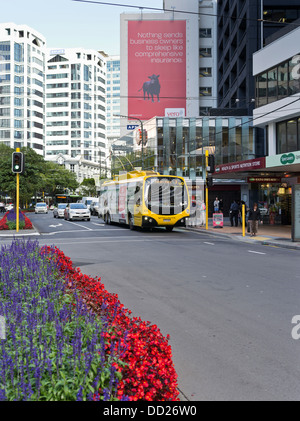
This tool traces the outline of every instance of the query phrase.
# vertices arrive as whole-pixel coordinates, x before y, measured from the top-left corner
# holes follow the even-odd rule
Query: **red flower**
[[[66,281],[66,285],[70,290],[75,289],[81,296],[89,308],[97,314],[104,315],[110,320],[111,330],[103,334],[106,342],[107,352],[110,353],[110,344],[114,342],[126,347],[125,351],[120,357],[125,364],[115,366],[122,375],[122,379],[118,385],[117,395],[120,399],[124,395],[128,396],[130,400],[165,401],[178,401],[177,376],[172,359],[171,347],[168,343],[169,335],[165,338],[161,333],[158,327],[135,317],[130,317],[131,312],[120,303],[117,295],[108,293],[99,278],[93,278],[82,274],[79,268],[74,268],[70,259],[64,255],[57,247],[54,248],[57,264]],[[41,254],[48,254],[53,250],[48,246],[44,246],[41,250]]]

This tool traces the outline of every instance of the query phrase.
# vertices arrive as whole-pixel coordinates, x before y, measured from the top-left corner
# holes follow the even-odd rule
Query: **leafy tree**
[[[88,196],[95,197],[96,195],[96,187],[94,178],[85,178],[82,182],[80,186],[80,190],[82,195],[84,196]]]
[[[20,189],[19,191],[21,204],[29,203],[32,197],[37,193],[47,192],[51,195],[55,195],[56,189],[62,190],[66,188],[74,190],[78,187],[78,183],[76,179],[76,175],[55,163],[45,161],[43,157],[30,148],[25,147],[20,149],[24,153],[25,167],[24,173],[20,175]],[[1,143],[0,148],[0,184],[2,192],[6,192],[15,202],[16,194],[16,176],[11,169],[13,149]]]
[[[68,170],[56,163],[49,161],[45,161],[46,168],[44,184],[44,190],[48,192],[52,197],[57,193],[64,192],[65,189],[70,189],[68,190],[74,191],[78,188],[79,184],[76,178],[76,174]]]

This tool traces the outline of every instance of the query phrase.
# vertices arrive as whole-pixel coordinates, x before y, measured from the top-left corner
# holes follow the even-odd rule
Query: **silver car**
[[[53,212],[53,217],[56,218],[63,218],[64,216],[64,211],[67,205],[67,203],[60,203],[56,206],[58,207],[54,207]]]
[[[36,215],[38,213],[46,213],[47,215],[48,211],[48,205],[46,203],[42,202],[35,204],[35,211]]]
[[[87,206],[82,203],[69,203],[66,207],[64,211],[64,219],[69,220],[73,220],[77,219],[78,220],[85,220],[90,221],[90,211],[87,207]]]

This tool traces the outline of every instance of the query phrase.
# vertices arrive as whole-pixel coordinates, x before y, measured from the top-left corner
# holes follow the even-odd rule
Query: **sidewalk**
[[[209,218],[208,225],[208,231],[205,227],[193,227],[187,226],[185,229],[200,232],[208,232],[217,235],[229,237],[233,239],[250,243],[261,243],[261,244],[300,250],[300,242],[293,242],[291,238],[291,226],[279,225],[259,225],[258,230],[257,236],[251,238],[249,233],[247,233],[247,226],[245,229],[245,235],[243,238],[242,231],[242,226],[234,227],[230,226],[229,218],[224,218],[224,224],[223,228],[213,228],[212,224],[212,220],[213,219]]]

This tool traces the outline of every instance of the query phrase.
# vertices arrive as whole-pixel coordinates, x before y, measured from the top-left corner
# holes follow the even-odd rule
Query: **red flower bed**
[[[92,278],[81,273],[80,269],[73,268],[72,261],[62,251],[55,247],[58,266],[66,281],[68,288],[76,288],[87,305],[96,313],[100,315],[104,313],[108,316],[112,327],[111,332],[106,334],[107,344],[111,341],[119,340],[121,344],[125,346],[126,350],[120,357],[124,364],[117,365],[116,369],[122,374],[122,379],[119,383],[117,393],[119,398],[125,395],[131,400],[164,401],[178,401],[177,376],[172,360],[171,348],[168,343],[169,335],[165,338],[161,333],[157,326],[130,316],[131,312],[121,304],[116,294],[111,294],[106,291],[104,285],[100,282],[101,278]],[[46,246],[42,248],[42,253],[47,253],[51,248]]]
[[[6,212],[3,217],[0,221],[0,230],[3,230],[16,229],[16,214],[14,209],[10,209],[12,210]],[[19,214],[19,229],[31,229],[33,228],[32,224],[30,220],[25,214],[24,212],[20,211]]]

